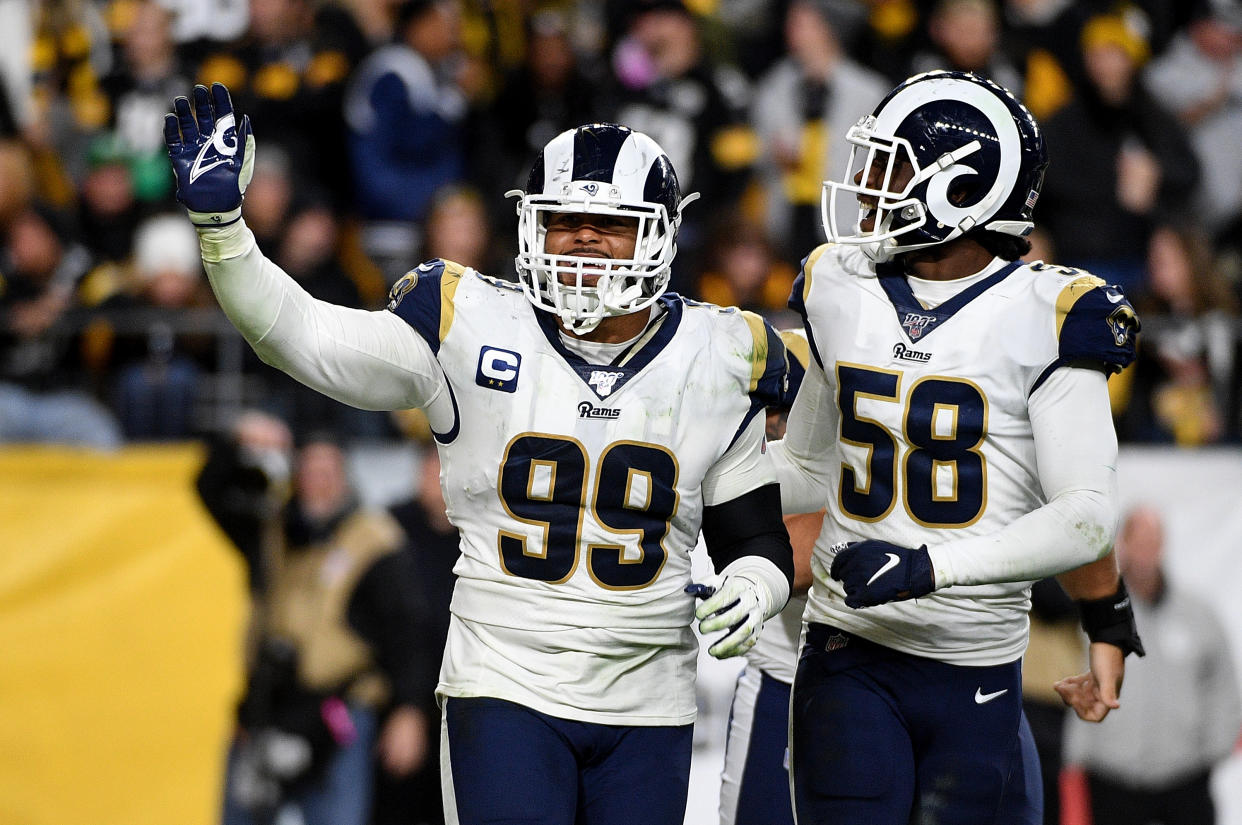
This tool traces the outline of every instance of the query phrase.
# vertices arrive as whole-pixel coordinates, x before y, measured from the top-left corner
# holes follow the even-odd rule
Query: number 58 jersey
[[[690,581],[690,553],[698,537],[704,506],[718,504],[776,480],[763,445],[763,408],[774,402],[785,381],[785,353],[778,336],[757,316],[665,295],[659,302],[660,315],[616,363],[592,364],[565,346],[552,314],[534,309],[517,287],[447,262],[431,261],[395,285],[389,308],[421,334],[444,372],[456,415],[450,426],[436,424],[446,505],[462,536],[450,632],[437,693],[443,696],[485,696],[510,700],[559,717],[614,724],[661,725],[690,723],[695,713],[694,673],[697,644],[690,626],[695,602],[682,590]]]
[[[1133,360],[1138,318],[1120,291],[1084,271],[997,259],[955,295],[930,309],[921,305],[897,267],[873,267],[856,247],[825,245],[811,253],[790,302],[803,313],[815,357],[823,369],[835,431],[816,437],[830,455],[823,466],[839,472],[827,502],[827,517],[816,548],[817,570],[806,614],[807,620],[841,627],[903,652],[968,665],[997,665],[1020,657],[1026,645],[1030,581],[946,587],[921,598],[859,610],[846,607],[840,583],[827,576],[832,542],[876,539],[911,548],[991,535],[1046,503],[1038,469],[1029,400],[1057,368],[1079,364],[1114,372]]]

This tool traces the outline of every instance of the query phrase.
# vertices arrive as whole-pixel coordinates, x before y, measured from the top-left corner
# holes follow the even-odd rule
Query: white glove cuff
[[[756,592],[761,601],[765,620],[779,613],[785,607],[790,595],[790,584],[784,573],[771,561],[761,556],[747,555],[733,561],[720,572],[721,581],[731,576],[746,579],[756,584]]]
[[[234,224],[241,219],[241,205],[234,209],[221,213],[206,213],[187,210],[191,222],[198,228],[224,227]]]
[[[201,256],[205,263],[218,263],[225,260],[239,257],[247,253],[255,243],[253,234],[242,220],[239,219],[227,225],[196,225],[199,237]],[[196,213],[191,212],[192,221]]]

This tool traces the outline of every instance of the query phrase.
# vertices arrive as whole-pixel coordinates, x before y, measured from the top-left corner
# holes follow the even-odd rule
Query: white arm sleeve
[[[762,415],[755,415],[730,448],[709,468],[702,482],[703,501],[705,506],[714,506],[734,499],[748,492],[775,481],[771,464],[763,447],[765,420]]]
[[[240,221],[225,228],[200,228],[200,244],[207,276],[223,310],[263,361],[282,370],[308,386],[346,404],[365,409],[386,410],[425,407],[433,429],[442,433],[452,428],[454,415],[446,377],[426,342],[394,313],[346,308],[315,299],[261,253],[250,230]]]
[[[839,468],[833,466],[828,446],[837,436],[838,418],[836,403],[821,367],[813,358],[808,367],[789,415],[785,438],[769,445],[769,452],[772,457],[781,491],[782,509],[785,514],[817,512],[824,507],[832,491],[832,485]]]
[[[1028,401],[1034,439],[1038,472],[1047,503],[992,534],[946,542],[929,548],[937,588],[995,582],[1035,580],[1085,565],[1105,555],[1112,545],[1119,515],[1116,478],[1117,442],[1112,422],[1105,374],[1092,369],[1062,368],[1056,370]]]

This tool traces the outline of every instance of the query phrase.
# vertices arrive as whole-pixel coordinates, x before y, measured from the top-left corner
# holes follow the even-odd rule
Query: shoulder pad
[[[448,333],[455,315],[454,296],[467,267],[453,262],[435,259],[426,262],[411,270],[395,282],[390,291],[387,309],[410,324],[424,339],[435,354]]]
[[[779,334],[760,316],[750,311],[741,311],[741,315],[749,328],[753,344],[750,355],[750,374],[748,391],[753,401],[764,407],[779,406],[784,402],[788,387],[788,365],[785,346]]]
[[[1116,373],[1136,359],[1137,338],[1141,326],[1138,316],[1118,286],[1107,284],[1097,277],[1084,273],[1063,286],[1056,299],[1056,328],[1060,363],[1087,362],[1101,364],[1108,373]]]

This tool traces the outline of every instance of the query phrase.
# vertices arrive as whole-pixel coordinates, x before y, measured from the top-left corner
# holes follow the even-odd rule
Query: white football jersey
[[[835,401],[836,432],[823,440],[839,473],[813,559],[814,580],[806,613],[807,621],[836,625],[903,652],[969,665],[999,664],[1019,658],[1026,644],[1030,581],[947,587],[919,599],[856,610],[845,606],[842,586],[828,576],[833,542],[875,539],[910,547],[993,533],[1045,503],[1037,468],[1027,399],[1059,365],[1088,363],[1113,369],[1133,359],[1135,315],[1121,293],[1083,271],[1046,265],[994,262],[991,273],[930,310],[918,302],[897,267],[871,265],[857,247],[824,245],[809,255],[790,302],[804,313],[812,350]]]
[[[758,668],[780,681],[789,684],[793,683],[800,649],[799,647],[804,612],[807,604],[807,596],[793,596],[781,612],[765,622],[759,641],[745,655],[748,664]]]
[[[690,625],[695,601],[683,592],[705,505],[719,504],[775,480],[762,437],[764,407],[773,402],[785,379],[785,351],[771,328],[753,314],[663,296],[661,317],[616,364],[591,364],[565,347],[552,314],[535,310],[517,286],[436,260],[420,267],[394,286],[389,308],[420,333],[444,370],[457,414],[453,427],[437,434],[447,511],[463,537],[452,606],[453,620],[438,691],[443,696],[486,696],[510,700],[559,717],[615,724],[684,724],[694,719],[696,641]]]

